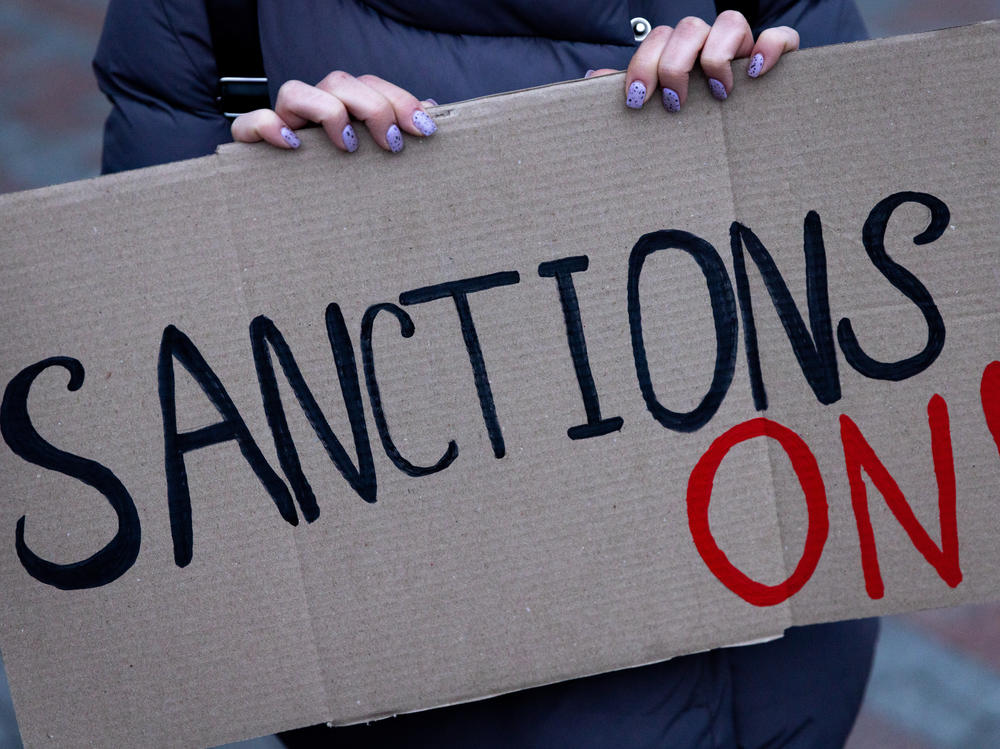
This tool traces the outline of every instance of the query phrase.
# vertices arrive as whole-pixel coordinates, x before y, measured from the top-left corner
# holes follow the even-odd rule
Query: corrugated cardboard
[[[206,745],[327,720],[351,723],[781,634],[789,625],[982,600],[1000,593],[996,382],[986,367],[998,357],[997,135],[1000,25],[985,26],[795,53],[760,81],[742,80],[723,106],[696,84],[681,115],[621,107],[621,75],[568,83],[436,109],[440,132],[393,157],[367,142],[350,158],[307,130],[299,153],[233,145],[208,158],[0,198],[4,314],[0,319],[0,379],[6,385],[0,536],[0,641],[28,745]],[[355,466],[358,441],[370,443],[375,481],[352,488],[317,438],[274,351],[267,346],[289,437],[320,514],[307,523],[308,499],[283,515],[243,454],[260,450],[258,470],[286,488],[297,469],[275,451],[276,404],[263,405],[250,330],[278,329],[315,403]],[[119,517],[101,491],[47,467],[35,433],[54,447],[106,466],[129,492],[142,533],[104,584],[67,591],[29,574],[14,545],[20,517],[29,551],[60,566],[85,560],[117,536]],[[182,435],[224,420],[182,361],[160,347],[184,334],[203,357],[202,384],[215,377],[253,436],[182,453],[190,496],[190,556],[173,542],[165,463],[170,402]],[[754,254],[730,249],[734,231],[740,247],[765,248],[802,319],[801,368],[783,325],[797,318],[788,304],[779,315]],[[372,385],[401,464],[448,467],[418,477],[397,468],[380,438]],[[21,417],[26,368],[51,357],[72,357],[85,371],[71,391],[67,358],[40,367]],[[906,498],[892,505],[916,537],[925,528],[924,556],[886,501],[879,460]],[[340,310],[350,343],[335,362],[326,328]],[[878,373],[844,354],[845,319]],[[955,462],[956,529],[948,531],[948,445]],[[819,233],[825,254],[830,330],[809,309],[823,309]],[[862,563],[866,506],[884,592],[878,597],[870,544]],[[877,248],[879,204],[886,209],[882,271],[865,249]],[[451,282],[476,278],[479,290],[457,295]],[[929,402],[937,434],[937,471],[932,456]],[[792,448],[810,503],[782,445]],[[864,455],[853,495],[847,472]],[[575,267],[539,265],[574,256]],[[755,357],[763,390],[751,388]]]

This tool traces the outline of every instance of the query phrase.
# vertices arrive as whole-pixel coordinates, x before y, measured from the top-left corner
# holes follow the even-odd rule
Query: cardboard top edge
[[[456,119],[465,113],[482,107],[499,108],[507,107],[513,98],[525,100],[544,95],[551,90],[584,85],[604,85],[610,87],[620,86],[626,71],[620,71],[591,79],[580,78],[553,82],[537,86],[507,91],[435,106],[427,109],[439,123]],[[883,47],[887,44],[906,44],[923,42],[930,38],[946,38],[952,36],[965,36],[978,33],[972,29],[982,29],[983,33],[1000,32],[1000,19],[942,29],[881,38],[809,48],[796,51],[796,55],[812,56],[821,55],[843,55],[845,47],[865,49],[873,45]],[[222,144],[216,149],[216,155],[227,155],[265,147],[260,143],[251,144],[230,142]],[[326,138],[319,128],[307,128],[299,133],[305,143],[313,139],[322,140]],[[692,73],[696,76],[703,75],[697,67]],[[737,58],[732,64],[739,66],[741,61]]]
[[[215,154],[136,169],[108,175],[100,175],[65,183],[60,183],[19,191],[0,193],[0,210],[25,200],[72,198],[76,193],[98,180],[105,190],[114,190],[137,181],[153,181],[157,184],[178,179],[190,179],[190,163],[211,159],[215,155],[226,153],[254,144],[223,143],[217,149]],[[439,118],[449,118],[465,109],[513,96],[532,94],[556,87],[579,85],[586,79],[571,79],[510,91],[497,93],[432,107],[428,110]],[[876,38],[845,44],[862,48],[867,45],[893,43],[908,43],[933,37],[944,37],[969,34],[971,29],[981,30],[985,33],[1000,33],[1000,18],[972,24],[890,37]],[[797,54],[811,55],[818,54],[831,54],[830,49],[839,49],[843,44],[799,50]],[[600,77],[615,81],[625,75],[623,71]]]
[[[150,187],[180,181],[189,181],[198,174],[205,174],[215,166],[214,154],[135,169],[105,175],[99,175],[74,181],[54,184],[21,191],[0,194],[0,211],[28,202],[49,201],[68,201],[88,199],[93,196],[91,190],[95,187],[108,193],[131,189]]]

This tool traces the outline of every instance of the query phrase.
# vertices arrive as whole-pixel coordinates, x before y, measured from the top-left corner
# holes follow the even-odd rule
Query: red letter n
[[[861,471],[865,471],[916,548],[949,586],[956,587],[962,580],[959,557],[956,511],[956,484],[947,405],[942,397],[935,394],[930,400],[927,407],[934,467],[938,486],[938,504],[942,546],[937,546],[916,517],[896,482],[879,459],[854,422],[846,415],[840,416],[841,432],[852,503],[859,535],[862,565],[867,593],[873,599],[883,598],[884,590],[868,505],[866,486]]]

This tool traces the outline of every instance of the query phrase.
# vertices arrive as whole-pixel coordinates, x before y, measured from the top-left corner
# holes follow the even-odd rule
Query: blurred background
[[[99,173],[101,132],[108,107],[90,73],[90,63],[99,35],[107,0],[0,0],[0,194],[95,176]],[[866,701],[847,749],[987,749],[1000,746],[1000,603],[902,615],[885,619]],[[861,0],[857,1],[873,38],[916,32],[1000,18],[1000,0]],[[0,749],[21,747],[6,682],[0,665]],[[243,743],[261,748],[280,745],[273,738]]]

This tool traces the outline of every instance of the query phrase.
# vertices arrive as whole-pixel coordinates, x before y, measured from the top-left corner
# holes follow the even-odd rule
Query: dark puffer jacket
[[[452,0],[258,0],[258,11],[263,57],[273,101],[280,83],[293,78],[314,84],[333,69],[356,74],[373,73],[414,93],[443,103],[583,76],[587,68],[625,68],[637,46],[629,20],[642,16],[654,25],[673,24],[688,14],[711,20],[716,16],[713,0],[506,0],[467,2]],[[106,125],[103,164],[105,173],[204,155],[230,139],[229,125],[216,108],[216,69],[204,3],[197,0],[111,0],[94,65],[100,88],[114,104]],[[803,47],[862,39],[866,34],[853,0],[762,0],[753,22],[757,30],[774,25],[791,25],[801,33]]]
[[[871,661],[878,624],[869,621],[796,628],[779,641],[756,646],[717,650],[656,665],[540,688],[477,703],[387,720],[365,727],[309,729],[284,737],[289,745],[483,747],[831,747],[843,744],[857,713]],[[714,20],[715,4],[709,0],[419,0],[258,0],[261,45],[272,98],[283,81],[296,79],[314,83],[333,70],[380,75],[423,98],[452,101],[582,76],[588,68],[625,68],[637,45],[629,22],[635,17],[670,26],[688,14]],[[99,84],[114,105],[105,129],[104,172],[111,172],[204,155],[230,139],[229,124],[215,106],[217,75],[203,0],[110,0],[106,24],[94,64]],[[762,0],[752,21],[756,29],[786,24],[799,30],[804,47],[861,39],[866,33],[852,0]]]

